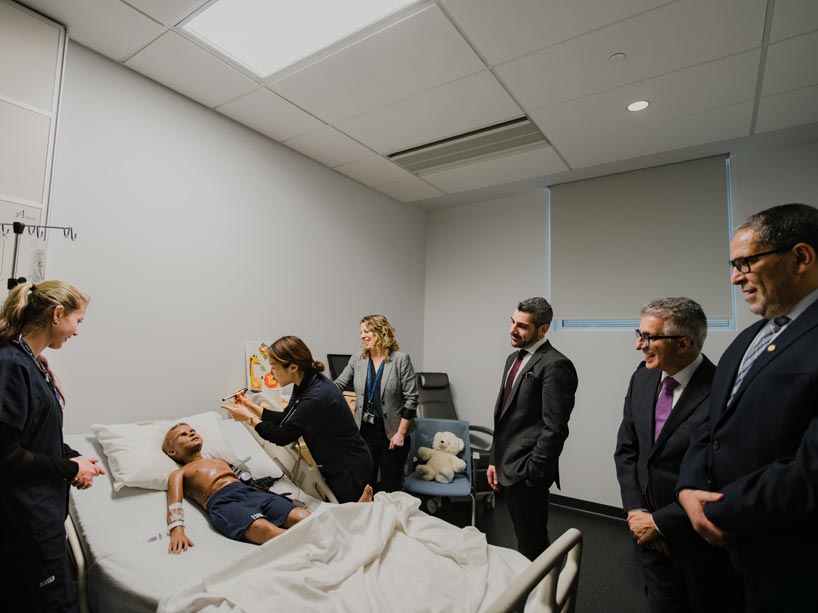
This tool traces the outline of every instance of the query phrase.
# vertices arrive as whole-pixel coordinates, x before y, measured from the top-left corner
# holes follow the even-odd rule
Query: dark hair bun
[[[325,368],[324,364],[321,361],[315,360],[312,363],[313,370],[318,373],[324,372]]]

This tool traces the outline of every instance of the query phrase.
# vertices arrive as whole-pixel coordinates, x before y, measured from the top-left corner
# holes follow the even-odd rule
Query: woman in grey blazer
[[[409,356],[399,350],[394,330],[383,315],[367,315],[360,321],[361,353],[353,356],[334,383],[342,390],[349,389],[351,385],[356,395],[355,419],[370,450],[374,466],[370,482],[376,484],[379,468],[381,477],[377,490],[382,491],[395,491],[401,489],[404,467],[410,446],[410,435],[414,427],[418,397],[415,373]]]

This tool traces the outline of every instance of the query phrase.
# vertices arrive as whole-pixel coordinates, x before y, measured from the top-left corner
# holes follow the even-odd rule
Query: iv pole
[[[44,241],[47,229],[62,230],[65,237],[69,238],[73,241],[77,239],[72,227],[62,227],[38,225],[29,225],[19,222],[13,222],[11,225],[14,235],[14,251],[12,263],[12,277],[7,280],[7,289],[10,290],[18,285],[26,282],[26,277],[17,277],[17,270],[20,242],[20,237],[27,228],[30,235],[35,236]],[[7,223],[1,223],[0,226],[3,236],[7,236],[9,229]]]

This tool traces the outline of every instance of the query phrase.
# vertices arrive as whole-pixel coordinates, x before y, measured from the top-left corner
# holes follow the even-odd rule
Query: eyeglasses
[[[772,250],[734,259],[729,261],[730,265],[738,271],[745,274],[751,272],[751,265],[755,263],[760,258],[767,255],[786,252],[790,250],[794,245],[786,247]]]
[[[658,340],[671,339],[680,339],[685,337],[682,335],[652,335],[648,333],[643,333],[638,329],[634,330],[637,339],[642,342],[645,349],[649,348],[652,341]]]

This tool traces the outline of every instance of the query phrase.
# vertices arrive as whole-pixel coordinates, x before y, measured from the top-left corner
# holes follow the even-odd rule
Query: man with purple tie
[[[707,333],[707,321],[701,306],[688,297],[654,299],[642,308],[635,349],[642,352],[644,360],[632,375],[626,398],[614,456],[624,508],[644,573],[647,599],[651,613],[742,611],[741,586],[731,567],[725,551],[711,546],[695,533],[684,511],[674,497],[679,468],[693,433],[707,420],[711,385],[716,366],[701,353]]]

